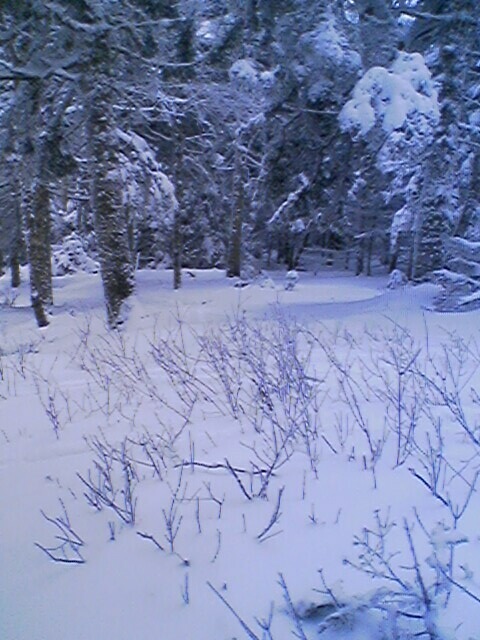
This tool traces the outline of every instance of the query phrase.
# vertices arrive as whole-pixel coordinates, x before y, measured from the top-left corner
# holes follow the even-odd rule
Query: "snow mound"
[[[291,270],[286,273],[284,285],[285,290],[290,291],[294,289],[299,279],[299,275],[297,271],[295,270]]]
[[[390,289],[397,289],[403,286],[407,283],[407,277],[402,271],[398,269],[394,269],[391,273],[388,281],[387,288]]]

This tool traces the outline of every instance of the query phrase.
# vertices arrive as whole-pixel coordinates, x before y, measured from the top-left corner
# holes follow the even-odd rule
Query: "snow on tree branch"
[[[166,198],[171,208],[175,209],[178,204],[175,194],[175,188],[173,184],[166,174],[162,172],[153,151],[144,138],[131,131],[125,132],[117,128],[116,133],[119,140],[129,146],[136,154],[138,159],[144,170],[148,170],[155,179],[155,195],[157,200],[162,200],[162,196]]]
[[[438,123],[440,115],[437,91],[422,54],[401,52],[389,70],[383,67],[373,67],[367,71],[354,88],[352,97],[344,106],[339,116],[342,130],[357,132],[360,136],[364,136],[379,123],[386,134],[402,128],[407,124],[414,123],[420,132],[425,132]]]
[[[274,224],[281,220],[282,217],[286,210],[287,210],[296,203],[303,194],[310,186],[310,182],[307,176],[303,172],[298,176],[301,184],[297,189],[289,194],[287,198],[277,209],[268,221],[268,225]]]

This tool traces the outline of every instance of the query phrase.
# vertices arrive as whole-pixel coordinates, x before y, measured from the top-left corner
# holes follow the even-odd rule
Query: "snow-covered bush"
[[[297,271],[295,270],[291,270],[286,273],[284,284],[284,286],[285,290],[290,291],[294,289],[299,279],[299,275]]]
[[[398,269],[394,269],[390,274],[388,281],[387,288],[392,289],[397,289],[405,285],[408,281],[406,275],[402,271]]]

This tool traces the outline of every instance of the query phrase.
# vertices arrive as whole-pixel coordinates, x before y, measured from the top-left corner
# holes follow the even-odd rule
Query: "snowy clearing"
[[[423,637],[468,640],[479,637],[480,559],[477,483],[480,457],[478,313],[440,314],[429,311],[436,288],[430,285],[387,290],[387,278],[352,278],[339,273],[315,276],[303,273],[293,291],[284,291],[283,275],[238,288],[218,270],[185,272],[183,290],[172,292],[170,272],[140,271],[127,323],[118,333],[106,331],[99,275],[75,275],[55,279],[56,302],[50,327],[37,331],[25,286],[13,301],[5,277],[0,280],[0,298],[11,301],[0,308],[1,353],[0,358],[0,637],[4,640],[74,640],[147,638],[213,640],[317,638],[351,640]]]

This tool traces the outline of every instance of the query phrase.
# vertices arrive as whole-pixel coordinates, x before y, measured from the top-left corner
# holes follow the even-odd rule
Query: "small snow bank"
[[[285,290],[290,291],[294,289],[299,279],[299,275],[297,271],[295,270],[291,270],[286,273],[284,285]]]
[[[426,132],[439,121],[439,111],[438,94],[430,73],[421,54],[401,52],[390,68],[376,67],[369,69],[355,86],[352,98],[344,106],[339,116],[342,129],[346,131],[355,131],[364,136],[379,122],[383,130],[389,134],[405,126],[407,122],[414,121],[419,130]]]

